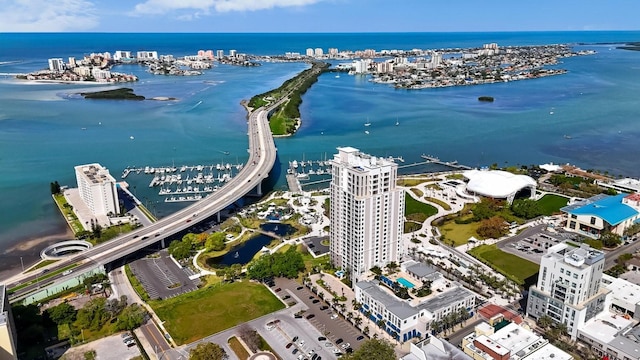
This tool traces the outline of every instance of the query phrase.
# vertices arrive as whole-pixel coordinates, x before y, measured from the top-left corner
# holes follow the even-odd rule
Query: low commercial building
[[[627,228],[640,221],[640,194],[626,194],[624,193],[613,196],[604,194],[600,194],[568,206],[561,208],[562,212],[566,213],[568,218],[565,226],[565,230],[570,231],[597,238],[601,234],[606,231],[622,236]]]
[[[587,322],[578,332],[578,339],[583,342],[591,346],[591,349],[597,354],[602,357],[606,356],[611,360],[640,360],[640,327],[637,326],[638,321],[630,317],[605,311]]]
[[[606,308],[622,316],[627,315],[632,318],[640,320],[640,285],[632,283],[624,279],[617,278],[604,274],[602,276],[601,285],[610,291],[606,304],[607,304]]]
[[[498,329],[486,323],[480,323],[474,330],[474,332],[463,338],[462,347],[464,353],[477,360],[540,360],[544,359],[563,360],[570,360],[574,358],[569,354],[549,343],[548,340],[536,334],[526,327],[511,323]]]
[[[401,358],[403,360],[471,360],[472,358],[464,353],[464,352],[445,340],[432,336],[431,336],[417,343],[410,343],[410,353]]]
[[[17,337],[15,325],[13,319],[6,289],[4,285],[0,284],[0,360],[17,360]]]
[[[610,180],[596,180],[597,185],[604,188],[611,189],[615,190],[619,192],[630,193],[640,193],[640,180],[631,178],[622,178],[624,179]]]
[[[406,300],[401,299],[396,296],[385,286],[375,279],[374,281],[363,281],[356,283],[355,288],[356,301],[362,304],[360,311],[368,315],[371,320],[382,325],[383,329],[398,340],[404,342],[416,337],[424,337],[430,332],[432,322],[440,321],[449,315],[465,309],[470,313],[476,304],[476,295],[453,281],[448,283],[449,287],[437,290],[425,298],[413,298]]]

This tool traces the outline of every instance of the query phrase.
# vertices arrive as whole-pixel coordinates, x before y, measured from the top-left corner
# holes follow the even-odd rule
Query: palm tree
[[[352,317],[353,319],[353,314],[354,313],[351,312],[347,313],[347,319],[351,322]]]
[[[354,319],[355,326],[358,327],[361,325],[363,320],[361,316],[359,316]]]
[[[380,319],[376,321],[376,323],[380,328],[384,329],[385,325],[385,321],[382,319]]]
[[[553,322],[553,321],[549,316],[545,315],[544,315],[537,320],[537,325],[544,329],[548,328]]]
[[[566,324],[564,323],[558,323],[556,326],[556,328],[561,336],[563,337],[567,335],[568,333],[568,328]]]
[[[366,335],[368,335],[368,334],[370,330],[368,326],[365,326],[363,329],[363,333]]]

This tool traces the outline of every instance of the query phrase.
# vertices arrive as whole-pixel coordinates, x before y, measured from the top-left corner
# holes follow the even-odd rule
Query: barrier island
[[[322,62],[313,62],[312,67],[303,71],[294,77],[286,81],[279,88],[252,97],[246,105],[250,111],[277,101],[285,97],[289,98],[273,112],[269,118],[270,128],[274,136],[288,136],[294,134],[299,127],[301,122],[299,108],[302,101],[301,97],[317,80],[319,75],[328,69],[329,64]]]

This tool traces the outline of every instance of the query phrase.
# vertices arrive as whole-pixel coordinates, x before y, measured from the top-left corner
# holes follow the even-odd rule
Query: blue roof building
[[[640,218],[640,207],[638,203],[636,194],[629,195],[625,193],[613,196],[604,194],[597,195],[562,208],[561,211],[567,213],[568,217],[565,229],[571,231],[583,234],[591,237],[598,238],[601,233],[605,231],[609,231],[622,236],[626,228],[630,226]]]

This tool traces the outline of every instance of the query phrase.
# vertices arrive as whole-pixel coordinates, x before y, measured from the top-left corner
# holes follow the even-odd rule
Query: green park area
[[[505,276],[521,285],[524,284],[525,280],[539,271],[539,265],[527,260],[521,258],[517,256],[503,251],[498,248],[494,243],[493,245],[480,245],[468,251],[468,253],[472,255],[484,263]]]
[[[412,196],[405,192],[405,215],[406,219],[404,231],[405,233],[419,230],[426,219],[431,216],[437,214],[438,210],[434,206],[415,200]]]
[[[560,207],[561,208],[567,205],[569,199],[563,196],[556,195],[552,194],[547,194],[537,201],[544,215],[551,215],[560,211]]]
[[[203,288],[171,299],[150,302],[158,316],[164,321],[164,325],[177,343],[182,344],[188,343],[284,308],[284,304],[280,301],[263,285],[246,281],[226,283],[220,285]]]
[[[479,222],[462,223],[458,224],[453,221],[447,221],[444,225],[440,226],[441,233],[443,234],[443,243],[456,247],[467,243],[470,237],[478,237],[477,230]]]

